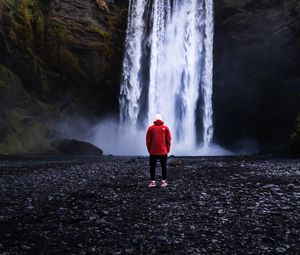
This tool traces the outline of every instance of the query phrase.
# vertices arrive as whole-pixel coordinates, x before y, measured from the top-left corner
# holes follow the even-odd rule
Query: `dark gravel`
[[[296,159],[263,157],[175,158],[169,159],[169,187],[163,188],[159,187],[148,189],[148,158],[130,158],[104,157],[99,159],[38,159],[0,160],[0,254],[161,254],[300,254],[300,161]]]

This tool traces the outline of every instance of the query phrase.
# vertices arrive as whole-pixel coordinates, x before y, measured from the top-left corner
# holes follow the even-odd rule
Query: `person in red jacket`
[[[151,180],[148,187],[156,187],[155,175],[155,171],[157,159],[159,159],[161,164],[162,172],[162,182],[161,186],[166,188],[167,184],[166,177],[167,179],[167,155],[170,151],[171,145],[171,134],[169,129],[163,122],[161,114],[156,114],[154,124],[148,128],[146,136],[146,143],[148,151],[150,155],[150,174]]]

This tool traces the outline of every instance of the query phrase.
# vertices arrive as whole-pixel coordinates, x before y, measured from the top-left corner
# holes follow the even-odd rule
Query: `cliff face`
[[[12,0],[0,0],[0,66],[1,74],[0,78],[1,92],[0,126],[1,130],[0,145],[0,154],[36,151],[41,151],[44,147],[49,148],[48,139],[45,135],[45,130],[41,128],[39,133],[30,123],[45,127],[50,126],[70,114],[87,115],[97,115],[111,111],[117,111],[118,105],[119,82],[122,62],[124,39],[127,21],[127,5],[121,1],[99,0],[28,0],[24,1]],[[31,143],[30,132],[34,138],[36,131],[45,141],[38,139],[31,148],[26,145]],[[28,118],[28,138],[24,137],[23,130],[27,128],[24,123]]]
[[[265,150],[285,150],[289,148],[290,136],[295,125],[295,119],[300,110],[298,96],[300,89],[300,2],[296,0],[220,0],[215,2],[215,16],[216,20],[215,35],[214,97],[215,129],[216,141],[220,144],[229,148],[237,148],[248,143]]]
[[[24,87],[38,98],[52,103],[57,101],[64,104],[82,103],[83,108],[94,109],[98,113],[117,106],[117,101],[110,98],[115,98],[121,65],[123,50],[123,42],[126,28],[127,12],[126,6],[107,0],[72,1],[64,0],[28,0],[24,1],[10,0],[0,0],[1,14],[0,24],[1,62],[20,78]]]
[[[51,135],[51,131],[48,127],[52,109],[54,108],[46,106],[46,105],[37,99],[32,97],[24,88],[19,78],[6,68],[0,65],[0,154],[11,154],[24,152],[37,151],[37,150],[41,152],[51,149],[48,139]]]
[[[296,155],[300,155],[300,114],[297,119],[294,131],[291,136],[291,148],[294,154],[295,153]]]

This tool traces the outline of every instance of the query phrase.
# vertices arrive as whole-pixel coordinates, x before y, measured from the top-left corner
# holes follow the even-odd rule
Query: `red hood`
[[[159,126],[164,124],[165,123],[161,120],[157,120],[153,122],[155,125]]]

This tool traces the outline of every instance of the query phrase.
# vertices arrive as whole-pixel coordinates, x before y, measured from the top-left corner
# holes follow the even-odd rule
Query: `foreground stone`
[[[169,186],[165,188],[158,187],[151,189],[147,188],[148,176],[148,158],[126,158],[104,157],[100,159],[67,159],[0,160],[0,254],[256,254],[299,254],[300,208],[299,160],[291,159],[230,157],[226,158],[170,158],[169,177]]]
[[[76,140],[72,139],[73,140],[66,139],[62,141],[61,141],[57,147],[57,150],[61,153],[65,155],[82,156],[101,156],[103,155],[103,151],[99,148],[90,143]]]

